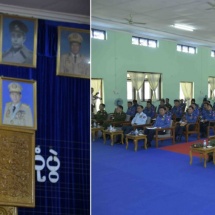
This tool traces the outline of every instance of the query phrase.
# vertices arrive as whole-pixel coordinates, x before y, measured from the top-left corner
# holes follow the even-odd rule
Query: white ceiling
[[[106,30],[109,29],[124,31],[132,33],[135,36],[147,36],[153,38],[159,38],[171,40],[174,40],[188,44],[207,46],[214,48],[215,46],[215,0],[91,0],[91,17],[92,15],[91,23],[92,27]],[[170,26],[174,24],[184,24],[192,26],[196,29],[192,32],[176,29]],[[131,13],[133,21],[147,23],[144,25],[129,25],[125,18],[129,18]],[[208,4],[208,2],[214,4],[214,7]]]
[[[41,18],[45,19],[72,22],[90,24],[90,0],[38,0],[34,1],[30,0],[0,0],[0,12],[4,13],[13,14],[31,17],[37,18]]]

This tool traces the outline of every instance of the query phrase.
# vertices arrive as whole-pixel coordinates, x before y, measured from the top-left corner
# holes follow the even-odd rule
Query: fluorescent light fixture
[[[173,24],[175,25],[171,25],[175,28],[176,28],[189,31],[193,31],[195,29],[193,27],[179,24]]]

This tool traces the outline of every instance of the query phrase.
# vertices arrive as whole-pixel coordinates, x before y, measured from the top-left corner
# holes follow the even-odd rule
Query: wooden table
[[[190,166],[192,163],[192,153],[195,152],[200,153],[200,162],[202,158],[202,154],[203,155],[204,161],[204,166],[206,169],[207,156],[209,153],[213,153],[213,158],[215,158],[215,147],[207,148],[202,148],[204,147],[198,148],[190,147]],[[213,159],[213,163],[215,164],[215,159]]]
[[[137,135],[127,134],[126,137],[126,150],[128,147],[128,139],[132,139],[134,143],[135,148],[133,149],[136,151],[137,151],[138,145],[138,140],[144,140],[144,148],[147,149],[147,135]]]
[[[98,134],[98,131],[101,131],[105,128],[101,127],[91,127],[92,141],[95,141],[95,136],[97,132]]]
[[[121,130],[111,131],[107,130],[103,130],[103,135],[104,145],[106,142],[106,135],[110,135],[111,143],[112,147],[114,144],[114,138],[116,135],[120,135],[121,137],[121,143],[124,144],[123,139],[123,131]]]

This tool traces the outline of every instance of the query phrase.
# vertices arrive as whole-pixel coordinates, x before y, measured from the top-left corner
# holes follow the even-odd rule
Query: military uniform
[[[2,58],[3,62],[17,63],[26,64],[32,64],[33,60],[33,52],[30,50],[26,48],[27,47],[23,45],[23,47],[21,49],[17,50],[13,49],[12,47],[7,51],[4,53],[3,52],[3,56]]]
[[[156,119],[156,121],[153,126],[162,128],[166,128],[170,127],[171,121],[171,120],[170,116],[166,115],[166,114],[162,116],[162,115],[159,114]],[[144,134],[147,135],[147,145],[150,146],[151,146],[151,141],[152,141],[155,134],[155,129],[145,129],[145,130]],[[166,132],[165,130],[163,131],[159,131],[158,133],[159,135],[163,135],[167,133]]]
[[[27,27],[22,21],[18,20],[13,20],[9,25],[9,30],[11,33],[12,46],[10,49],[3,53],[2,60],[4,62],[16,63],[25,64],[32,64],[33,60],[33,52],[30,50],[24,45],[23,44],[25,40],[26,36],[27,31],[28,33],[28,29]]]
[[[12,98],[12,102],[10,102],[6,103],[4,111],[3,120],[3,124],[13,125],[20,126],[33,126],[33,119],[31,109],[29,106],[20,102],[21,97],[22,87],[19,83],[13,82],[8,85],[8,86],[10,94],[11,100]]]
[[[115,122],[118,122],[125,121],[126,117],[126,113],[124,112],[119,113],[115,112],[113,116],[114,118],[112,122],[114,122],[114,123],[117,127],[117,124]],[[105,129],[112,124],[111,123],[111,122],[105,122],[103,125],[103,126]]]
[[[89,59],[88,59],[77,52],[80,50],[75,50],[77,51],[72,51],[77,53],[69,53],[64,54],[61,56],[60,65],[60,71],[61,73],[65,73],[84,76],[90,77],[90,70]],[[81,45],[83,40],[82,36],[78,33],[71,33],[68,37],[68,39],[71,46],[74,43],[79,44],[80,47]]]
[[[33,122],[31,110],[29,106],[25,104],[21,103],[19,103],[16,107],[15,111],[13,113],[13,108],[14,106],[12,102],[7,102],[6,105],[4,113],[3,124],[15,125],[20,126],[33,126]]]
[[[179,136],[178,139],[180,142],[183,131],[187,130],[186,129],[186,124],[189,123],[196,123],[198,116],[193,112],[194,113],[189,114],[191,113],[186,113],[184,117],[183,118],[183,122],[186,122],[183,127],[181,124],[177,124],[175,128],[175,137]],[[195,124],[191,124],[190,126],[189,124],[188,130],[190,131],[194,130],[195,126]]]
[[[61,56],[60,71],[62,73],[72,74],[77,75],[81,75],[90,77],[90,69],[89,60],[83,56],[81,55],[76,55],[76,61],[74,55],[70,53],[69,53]]]
[[[95,116],[96,121],[101,124],[103,124],[104,121],[107,120],[108,115],[106,111],[104,110],[100,110],[100,112],[99,110]]]
[[[200,128],[201,136],[204,137],[205,137],[207,132],[207,128],[209,125],[210,120],[211,121],[215,121],[215,111],[211,110],[207,110],[203,116],[203,120],[207,120],[203,122],[200,122]],[[213,125],[214,125],[214,122],[211,122],[210,124]]]

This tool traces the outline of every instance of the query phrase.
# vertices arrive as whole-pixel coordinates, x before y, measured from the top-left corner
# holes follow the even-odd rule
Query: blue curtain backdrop
[[[52,155],[50,149],[55,151],[60,162],[60,168],[56,171],[59,176],[59,180],[54,184],[49,178],[51,172],[47,164],[41,172],[41,175],[46,177],[45,182],[39,182],[37,178],[37,172],[35,172],[36,190],[36,208],[19,208],[19,215],[42,215],[46,214],[57,215],[76,215],[89,214],[90,208],[90,107],[90,79],[84,79],[60,76],[56,76],[57,36],[57,27],[60,26],[85,29],[90,30],[90,26],[72,23],[67,23],[43,20],[39,20],[38,27],[37,69],[4,65],[0,65],[0,75],[7,77],[21,78],[26,79],[32,79],[37,81],[37,120],[38,128],[36,132],[36,146],[39,146],[41,151],[40,155],[44,158],[45,162]],[[55,166],[55,162],[49,164]]]

